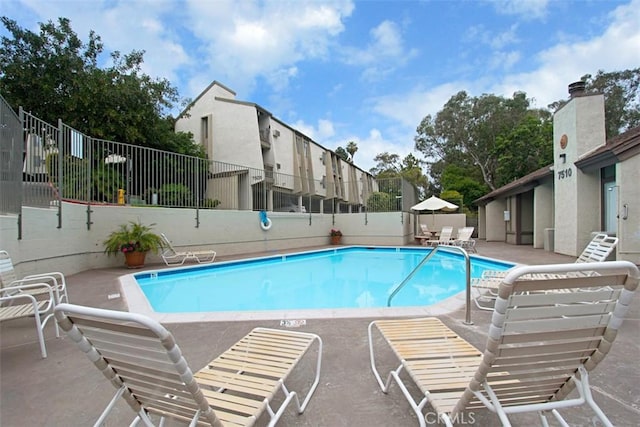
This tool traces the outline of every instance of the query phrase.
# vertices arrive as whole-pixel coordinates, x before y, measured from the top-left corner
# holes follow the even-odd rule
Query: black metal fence
[[[282,212],[339,213],[406,211],[417,201],[417,193],[414,187],[400,178],[373,180],[366,175],[367,182],[334,184],[343,186],[339,191],[329,188],[326,179],[304,182],[300,176],[282,174],[271,170],[258,169],[90,137],[60,122],[54,126],[21,109],[17,115],[0,95],[1,133],[0,186],[0,214],[20,214],[22,206],[61,208],[61,201],[65,200],[89,204],[152,205],[177,208],[253,210],[264,210]],[[332,196],[341,193],[340,199]]]

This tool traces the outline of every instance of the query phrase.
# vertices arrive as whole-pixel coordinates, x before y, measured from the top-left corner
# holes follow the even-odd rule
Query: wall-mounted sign
[[[560,139],[560,145],[561,149],[565,149],[567,145],[568,141],[568,138],[566,134],[563,134]]]

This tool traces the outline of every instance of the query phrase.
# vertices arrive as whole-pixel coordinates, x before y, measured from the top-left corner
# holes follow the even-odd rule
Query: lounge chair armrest
[[[33,289],[45,288],[47,291],[51,300],[53,300],[53,287],[47,283],[39,282],[40,283],[27,284],[23,284],[4,287],[0,289],[0,295],[4,297],[12,297],[20,295],[24,296],[29,295],[31,298],[32,296],[24,292],[25,291]]]
[[[57,288],[59,284],[58,280],[55,276],[44,275],[35,275],[27,276],[21,279],[15,280],[9,283],[7,287],[22,287],[28,285],[46,285],[49,287],[53,287]]]
[[[28,275],[22,279],[42,278],[42,277],[53,278],[59,282],[60,284],[64,285],[66,284],[64,274],[61,272],[49,272],[45,273],[41,273]]]

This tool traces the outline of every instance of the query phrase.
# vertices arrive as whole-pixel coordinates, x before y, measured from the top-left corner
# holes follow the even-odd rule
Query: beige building
[[[554,114],[554,163],[494,191],[475,201],[479,206],[479,237],[491,241],[503,241],[513,244],[527,244],[568,255],[577,256],[588,243],[594,232],[606,232],[619,238],[616,257],[640,264],[640,144],[640,126],[608,140],[605,136],[604,96],[600,94],[585,94],[584,85],[579,82],[569,86],[571,100]]]
[[[180,114],[175,126],[175,131],[192,132],[194,140],[204,146],[209,159],[214,161],[207,186],[207,196],[221,199],[225,206],[233,205],[238,200],[249,200],[254,206],[236,206],[241,209],[263,208],[256,203],[258,188],[266,188],[267,199],[264,208],[270,211],[311,212],[358,211],[364,206],[375,185],[374,177],[351,163],[345,161],[307,136],[278,119],[268,111],[256,104],[235,99],[236,93],[215,80]],[[237,192],[254,197],[236,197]],[[228,188],[235,188],[232,195]]]

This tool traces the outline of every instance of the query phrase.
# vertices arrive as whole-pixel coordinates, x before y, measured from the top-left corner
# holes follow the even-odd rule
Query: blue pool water
[[[135,274],[135,278],[154,311],[161,313],[278,310],[340,308],[386,307],[388,297],[396,286],[401,283],[430,251],[430,249],[400,248],[373,248],[351,247],[313,252],[308,252],[201,266]],[[460,254],[440,249],[402,289],[392,300],[392,307],[432,305],[464,290],[465,286],[465,260]],[[480,277],[485,269],[506,270],[513,265],[471,256],[471,277]]]

